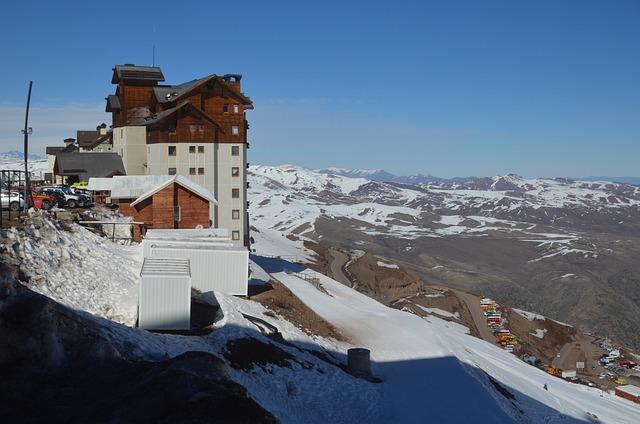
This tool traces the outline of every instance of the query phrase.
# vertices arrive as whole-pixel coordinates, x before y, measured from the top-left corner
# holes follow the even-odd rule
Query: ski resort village
[[[51,141],[43,157],[3,154],[0,165],[1,205],[0,366],[2,370],[1,422],[21,422],[26,410],[32,422],[510,423],[640,423],[640,363],[637,321],[623,310],[632,279],[617,275],[605,293],[597,291],[598,270],[627,261],[632,268],[638,252],[626,238],[640,233],[640,187],[622,183],[560,179],[529,179],[513,175],[457,180],[376,178],[377,172],[249,164],[251,138],[249,119],[261,109],[242,90],[242,74],[193,75],[193,81],[175,81],[159,67],[122,64],[103,74],[114,85],[104,101],[112,122],[89,123],[64,139]],[[588,297],[616,307],[590,310],[582,302]]]

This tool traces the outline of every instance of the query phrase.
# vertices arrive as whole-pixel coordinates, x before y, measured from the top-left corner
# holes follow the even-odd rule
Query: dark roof
[[[108,97],[104,100],[107,100],[107,103],[105,112],[109,112],[116,111],[121,109],[121,106],[119,98],[117,95],[108,95]]]
[[[160,68],[159,67],[141,66],[127,64],[125,65],[116,65],[113,69],[112,84],[118,84],[122,80],[150,81],[155,82],[164,81],[164,77]]]
[[[47,146],[46,149],[46,154],[49,155],[55,155],[59,153],[66,152],[72,152],[77,151],[77,146],[74,144],[69,144],[65,146]]]
[[[77,142],[78,146],[83,148],[87,148],[94,144],[97,139],[101,137],[100,132],[96,130],[77,130]]]
[[[54,155],[63,151],[66,148],[63,146],[47,146],[46,149],[46,154],[49,155]]]
[[[157,101],[162,104],[171,103],[180,99],[194,89],[209,82],[215,82],[228,89],[228,91],[232,97],[237,98],[247,109],[251,109],[253,106],[251,99],[239,92],[235,86],[227,81],[223,78],[216,75],[210,75],[205,77],[187,82],[179,85],[166,85],[154,87],[154,93]]]
[[[121,158],[117,153],[72,152],[74,153],[57,153],[53,172],[57,175],[77,175],[80,181],[87,181],[92,177],[110,177],[116,175],[127,175]]]
[[[130,121],[128,125],[136,125],[153,126],[158,124],[181,111],[188,113],[204,120],[208,121],[215,126],[221,131],[224,132],[220,124],[207,114],[188,101],[184,101],[176,106],[146,117],[140,117],[135,120]]]

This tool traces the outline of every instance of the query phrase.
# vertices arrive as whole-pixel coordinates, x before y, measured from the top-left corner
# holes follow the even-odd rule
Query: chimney
[[[66,147],[75,143],[75,139],[73,138],[67,138],[63,140],[65,141],[64,142],[65,146]]]

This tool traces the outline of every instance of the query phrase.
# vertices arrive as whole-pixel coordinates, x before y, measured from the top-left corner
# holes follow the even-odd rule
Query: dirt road
[[[597,375],[597,358],[599,354],[596,346],[593,344],[594,338],[589,336],[578,334],[576,341],[564,345],[558,354],[552,361],[552,366],[564,370],[576,370],[576,362],[585,362],[586,367],[583,371],[589,375]]]
[[[346,276],[343,270],[343,267],[350,259],[348,255],[334,248],[330,248],[328,254],[330,259],[329,264],[329,268],[333,279],[337,280],[337,281],[350,287],[352,286],[350,279]]]
[[[486,318],[479,302],[478,298],[468,293],[456,290],[451,290],[457,295],[460,300],[464,302],[470,312],[478,332],[482,339],[490,343],[495,344],[496,339],[492,332],[486,323]]]

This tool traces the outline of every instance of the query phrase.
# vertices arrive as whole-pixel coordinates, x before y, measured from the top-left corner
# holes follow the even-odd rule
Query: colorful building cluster
[[[487,298],[482,298],[480,304],[486,318],[486,322],[496,338],[496,343],[500,345],[507,351],[512,353],[519,343],[517,339],[506,326],[507,322],[506,317],[503,316],[500,310],[500,306],[493,299]]]

